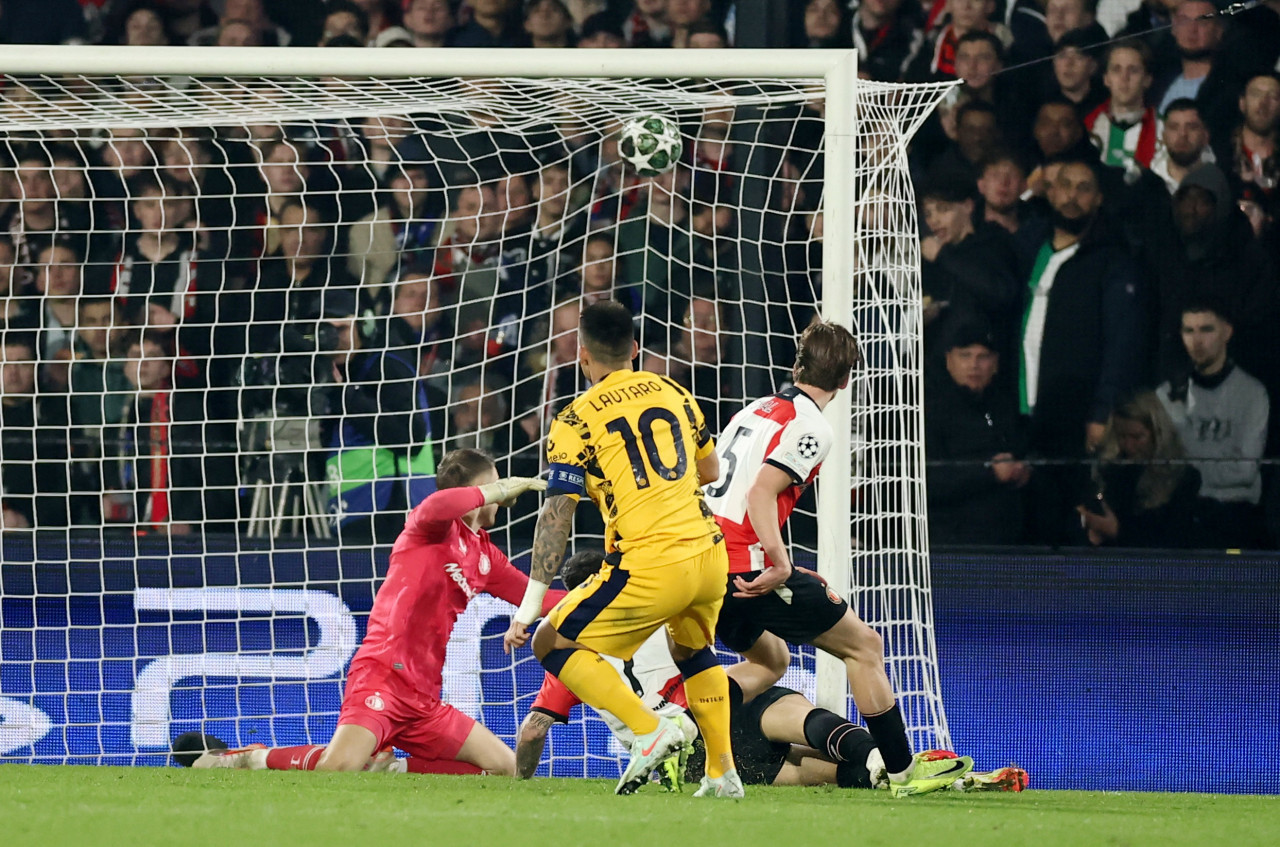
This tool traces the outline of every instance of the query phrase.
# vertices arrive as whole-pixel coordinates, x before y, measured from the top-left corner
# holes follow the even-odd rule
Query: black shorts
[[[797,570],[774,592],[760,597],[734,598],[734,577],[746,574],[730,574],[726,596],[717,623],[717,637],[730,649],[740,653],[750,649],[766,630],[793,644],[809,644],[815,638],[835,626],[844,615],[848,604],[813,575]]]
[[[770,688],[745,705],[741,704],[741,690],[731,684],[731,745],[737,771],[743,783],[747,785],[770,785],[781,769],[792,746],[788,743],[770,741],[765,737],[761,728],[761,716],[774,702],[797,692],[777,686]]]

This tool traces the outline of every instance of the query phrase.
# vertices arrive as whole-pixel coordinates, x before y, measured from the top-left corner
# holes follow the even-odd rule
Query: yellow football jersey
[[[584,393],[554,419],[547,438],[547,457],[550,468],[548,493],[591,496],[606,521],[606,551],[621,553],[623,567],[664,564],[689,558],[711,548],[722,539],[719,528],[703,499],[696,463],[715,449],[700,408],[690,393],[670,379],[646,371],[614,371]]]

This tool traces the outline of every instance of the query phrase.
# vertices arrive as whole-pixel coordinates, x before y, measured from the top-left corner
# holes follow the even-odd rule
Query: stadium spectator
[[[1210,147],[1210,136],[1199,106],[1194,100],[1184,98],[1171,101],[1164,114],[1164,130],[1161,145],[1149,169],[1164,180],[1170,193],[1174,194],[1188,172],[1203,163],[1213,163],[1215,158]]]
[[[1172,14],[1183,0],[1142,0],[1141,5],[1129,15],[1123,27],[1115,36],[1116,43],[1142,43],[1152,55],[1152,66],[1161,74],[1179,64],[1178,48],[1172,32]]]
[[[206,27],[215,26],[218,22],[217,15],[208,0],[164,0],[162,8],[166,28],[173,44],[186,44],[196,32]]]
[[[252,291],[234,292],[229,299],[233,305],[223,307],[227,313],[248,321],[248,350],[252,353],[280,352],[282,324],[303,319],[315,312],[315,304],[320,290],[326,288],[356,289],[356,284],[332,255],[333,226],[323,211],[316,206],[290,198],[281,209],[279,229],[280,248],[277,254],[262,261],[257,285]],[[234,329],[244,332],[246,324],[237,324]],[[364,301],[361,313],[372,308]]]
[[[671,47],[678,48],[691,47],[690,39],[693,34],[694,25],[706,22],[711,22],[712,8],[711,0],[667,0],[666,17],[671,29]]]
[[[512,419],[510,412],[511,390],[504,380],[493,376],[461,382],[455,387],[450,404],[450,438],[447,451],[465,448],[479,449],[496,458],[495,462],[499,467],[499,474],[503,474],[502,467],[506,465],[530,472],[535,477],[539,472],[538,440],[531,439],[525,428]],[[513,517],[532,514],[536,509],[519,508],[512,512]]]
[[[126,346],[123,370],[132,390],[118,434],[114,440],[112,454],[118,461],[117,473],[109,485],[109,489],[133,493],[132,510],[119,514],[120,519],[137,524],[141,529],[172,535],[190,534],[193,522],[203,518],[202,496],[205,479],[199,464],[206,449],[197,423],[194,427],[182,408],[191,397],[191,392],[175,392],[173,388],[174,357],[168,338],[149,334],[133,337]]]
[[[598,12],[589,16],[583,21],[577,44],[578,48],[599,49],[615,49],[628,47],[620,22],[608,12]]]
[[[669,0],[635,0],[630,12],[623,21],[622,28],[624,39],[628,47],[648,48],[667,47],[671,45],[671,26],[668,15]]]
[[[1187,302],[1182,313],[1182,338],[1193,367],[1188,374],[1162,384],[1156,392],[1186,446],[1187,455],[1200,473],[1203,523],[1209,545],[1235,548],[1256,546],[1261,540],[1261,517],[1258,506],[1262,491],[1261,460],[1267,438],[1270,399],[1262,384],[1234,363],[1227,352],[1234,328],[1223,306],[1211,299]]]
[[[39,326],[39,317],[37,311],[37,300],[23,289],[19,279],[18,270],[15,265],[15,252],[13,242],[7,234],[0,234],[0,332],[8,332],[12,330],[31,330]]]
[[[1171,103],[1180,98],[1196,98],[1202,84],[1210,72],[1214,58],[1222,37],[1222,24],[1216,14],[1216,6],[1209,0],[1182,0],[1172,15],[1173,36],[1179,53],[1180,65],[1157,78],[1149,96],[1159,115],[1165,115]]]
[[[1053,77],[1048,94],[1053,99],[1061,98],[1075,104],[1079,116],[1082,120],[1104,103],[1108,93],[1097,78],[1098,64],[1095,53],[1096,42],[1087,30],[1074,29],[1064,33],[1055,46],[1052,65]]]
[[[448,43],[448,36],[457,23],[449,0],[409,0],[405,8],[403,22],[404,27],[412,34],[414,47],[445,47]]]
[[[549,351],[540,345],[529,350],[522,362],[516,389],[517,414],[531,441],[539,439],[553,417],[585,387],[578,363],[578,321],[582,306],[577,297],[561,300],[551,311]]]
[[[996,109],[988,103],[981,100],[970,100],[959,107],[955,113],[955,138],[929,166],[927,181],[944,178],[974,183],[979,175],[982,163],[991,150],[1001,147],[1004,140],[1001,134]]]
[[[281,225],[280,217],[283,207],[291,200],[296,202],[302,195],[312,173],[305,147],[301,142],[277,138],[266,142],[259,150],[261,186],[258,190],[264,195],[253,212],[253,219],[258,228],[260,242],[258,256],[273,256],[280,248]]]
[[[804,46],[809,48],[828,49],[848,48],[853,46],[849,6],[836,0],[809,0],[805,4],[803,14]]]
[[[1009,152],[996,150],[986,158],[976,185],[982,200],[982,220],[999,225],[1011,234],[1016,234],[1032,214],[1027,202],[1021,198],[1027,190],[1027,175],[1025,167],[1019,157]]]
[[[1162,122],[1153,107],[1144,105],[1144,98],[1152,83],[1151,54],[1141,42],[1121,42],[1111,47],[1105,60],[1103,81],[1109,93],[1108,99],[1085,118],[1085,127],[1098,147],[1104,164],[1129,169],[1136,165],[1148,169],[1156,152],[1162,131]]]
[[[539,48],[557,47],[562,48],[575,46],[572,15],[561,0],[533,0],[525,5],[523,29],[528,39],[528,46]]]
[[[995,0],[947,0],[947,8],[951,20],[937,32],[921,50],[907,74],[909,80],[924,81],[956,78],[955,58],[960,38],[971,32],[992,32],[1006,48],[1012,43],[1012,35],[1005,25],[990,20],[995,8]]]
[[[1043,196],[1047,188],[1043,170],[1045,165],[1055,160],[1076,159],[1090,160],[1097,157],[1097,151],[1089,141],[1082,120],[1078,115],[1074,104],[1064,99],[1049,99],[1040,105],[1032,129],[1035,145],[1032,151],[1037,167],[1028,177],[1029,189],[1037,196]]]
[[[724,49],[729,47],[728,38],[723,27],[707,19],[693,23],[688,29],[684,47],[696,49]]]
[[[1128,547],[1183,548],[1199,545],[1197,497],[1201,482],[1199,471],[1186,463],[1186,452],[1179,434],[1157,395],[1146,391],[1119,405],[1111,414],[1099,446],[1093,479],[1096,495],[1076,508],[1089,544]]]
[[[79,315],[72,345],[68,350],[70,361],[67,371],[67,385],[72,438],[71,445],[73,495],[70,503],[72,522],[78,524],[100,524],[103,519],[114,520],[119,518],[103,514],[103,494],[114,475],[103,466],[103,457],[109,452],[103,444],[107,438],[115,439],[132,396],[131,386],[124,373],[124,350],[119,349],[123,321],[114,300],[108,297],[82,297],[79,301]]]
[[[517,47],[523,45],[524,39],[518,5],[514,0],[471,0],[472,19],[455,30],[451,37],[450,46],[461,47]]]
[[[678,166],[657,176],[642,179],[643,197],[618,226],[616,245],[621,262],[623,286],[637,288],[647,317],[660,321],[665,320],[671,307],[672,275],[676,266],[689,267],[691,246],[687,223],[689,205],[685,198],[690,174],[684,167]]]
[[[399,350],[385,347],[385,338],[366,337],[362,330],[356,298],[350,290],[330,289],[324,293],[321,319],[336,329],[336,346],[328,355],[334,385],[331,421],[326,422],[322,436],[327,452],[326,475],[329,485],[329,515],[333,515],[342,543],[390,543],[403,527],[406,512],[425,498],[434,487],[435,460],[425,383],[418,378],[418,363]]]
[[[36,376],[37,359],[35,344],[29,337],[8,333],[0,341],[0,472],[0,528],[4,531],[65,526],[67,521],[66,405],[64,398],[38,396]]]
[[[121,20],[119,29],[114,38],[110,39],[113,43],[126,46],[166,46],[172,43],[160,7],[145,1],[132,4]]]
[[[1057,459],[1081,457],[1099,443],[1114,405],[1137,384],[1143,374],[1143,334],[1145,322],[1139,299],[1137,271],[1117,235],[1100,216],[1104,199],[1096,162],[1064,162],[1047,190],[1053,222],[1041,243],[1028,280],[1020,337],[1019,399],[1023,413],[1030,417],[1029,447],[1036,455]],[[1075,513],[1071,492],[1081,490],[1074,469],[1047,468],[1035,476],[1035,531],[1041,541],[1061,540],[1067,516]]]
[[[528,226],[509,231],[504,239],[503,250],[505,267],[498,284],[499,299],[494,304],[494,323],[500,324],[543,315],[550,306],[558,289],[577,287],[568,284],[576,266],[576,255],[586,234],[588,221],[584,209],[574,209],[569,170],[562,162],[555,162],[541,168],[533,185],[534,206],[525,206],[533,211]],[[520,176],[509,180],[517,185],[523,181]]]
[[[1212,68],[1196,97],[1204,110],[1205,119],[1215,139],[1229,134],[1239,119],[1238,99],[1254,77],[1275,71],[1280,60],[1280,0],[1264,0],[1246,14],[1230,17]]]
[[[1069,31],[1080,30],[1086,33],[1092,44],[1101,44],[1108,39],[1107,31],[1096,21],[1097,7],[1097,0],[1046,0],[1044,7],[1045,27],[1049,43],[1056,46]]]
[[[1171,378],[1186,371],[1188,364],[1182,336],[1182,308],[1188,303],[1212,294],[1236,318],[1233,322],[1233,347],[1236,359],[1253,375],[1275,374],[1280,357],[1275,353],[1274,327],[1280,303],[1275,269],[1256,240],[1247,219],[1234,204],[1225,176],[1215,164],[1203,164],[1194,168],[1182,181],[1174,197],[1174,226],[1153,243],[1145,262],[1152,271],[1155,284],[1151,296],[1158,320],[1157,352],[1160,378]]]
[[[732,361],[730,343],[735,339],[741,339],[741,333],[732,333],[724,302],[716,296],[714,279],[702,275],[693,282],[693,294],[684,308],[679,329],[670,348],[667,366],[667,374],[692,392],[706,417],[708,428],[720,433],[732,416],[744,405],[745,399],[741,368]]]
[[[369,46],[385,46],[377,43],[376,38],[390,29],[394,29],[399,26],[402,7],[400,0],[352,0],[365,13],[367,21],[366,36]]]
[[[924,37],[915,5],[901,0],[863,0],[855,9],[850,25],[854,45],[859,56],[859,71],[874,80],[889,82],[902,81],[923,47]]]
[[[584,307],[600,300],[614,299],[617,269],[617,262],[612,238],[604,234],[597,234],[588,238],[585,243],[583,261],[578,274],[581,286],[582,303]],[[624,301],[624,305],[632,306]]]
[[[448,362],[450,355],[448,344],[451,333],[440,299],[438,288],[429,271],[410,271],[396,279],[388,323],[388,346],[406,349],[419,364],[418,373],[425,378],[433,375]],[[443,432],[443,427],[433,427],[433,431]]]
[[[22,268],[20,280],[25,285],[34,281],[35,270],[32,266],[41,247],[51,240],[55,231],[70,229],[61,225],[56,200],[56,189],[51,175],[52,161],[42,145],[31,143],[20,149],[15,156],[17,180],[20,200],[16,216],[10,223],[10,234],[13,240],[18,264]]]
[[[43,363],[50,363],[59,358],[59,354],[70,349],[77,318],[77,301],[83,292],[83,262],[77,250],[63,240],[45,245],[37,255],[37,273],[35,286],[40,295],[38,318],[39,333],[37,355]],[[64,377],[57,382],[64,387],[66,382]]]
[[[138,227],[126,234],[122,250],[115,260],[110,283],[129,323],[168,332],[182,325],[180,345],[190,352],[206,355],[211,351],[207,336],[216,316],[215,298],[221,287],[217,267],[202,260],[198,246],[199,238],[189,186],[147,172],[134,178],[129,185],[131,214]]]
[[[1237,198],[1256,202],[1266,215],[1274,219],[1280,212],[1280,103],[1280,76],[1273,72],[1256,76],[1249,80],[1238,100],[1239,110],[1238,121],[1230,132],[1214,139],[1215,158],[1233,180]]]
[[[321,46],[340,46],[334,43],[336,39],[349,39],[355,43],[351,46],[366,46],[370,41],[370,19],[366,11],[359,5],[349,0],[327,0],[325,10],[321,42]],[[344,42],[341,46],[347,46]]]
[[[1023,488],[1031,478],[1032,467],[1021,460],[1026,452],[1026,436],[1015,398],[1005,384],[995,381],[1002,361],[994,334],[983,319],[970,319],[954,324],[945,342],[945,372],[938,372],[930,379],[925,396],[925,451],[928,464],[926,479],[930,541],[943,544],[1018,544],[1023,532]]]
[[[389,294],[384,296],[385,286],[397,275],[409,270],[419,271],[431,269],[439,236],[439,222],[431,216],[430,192],[432,188],[427,167],[406,162],[388,168],[385,197],[376,210],[351,226],[348,235],[349,250],[346,260],[346,270],[367,292],[368,299],[383,306],[376,311],[385,312]]]
[[[974,225],[974,188],[968,181],[945,177],[927,184],[921,192],[924,221],[929,233],[921,241],[922,287],[925,299],[926,346],[932,350],[931,365],[939,364],[945,340],[951,336],[957,326],[979,318],[994,329],[995,351],[1008,361],[1013,358],[1012,336],[1020,293],[1017,256],[1011,236],[1000,226],[983,221]]]

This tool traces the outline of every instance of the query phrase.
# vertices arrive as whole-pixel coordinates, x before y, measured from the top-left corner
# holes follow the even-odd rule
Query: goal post
[[[159,763],[165,738],[196,727],[241,743],[323,743],[334,724],[343,675],[387,559],[385,526],[432,487],[435,460],[457,445],[485,446],[508,472],[537,472],[548,416],[582,387],[566,353],[584,297],[619,296],[638,312],[643,360],[688,383],[714,421],[787,380],[795,341],[812,313],[855,328],[865,360],[826,411],[837,436],[812,502],[801,502],[790,540],[885,638],[888,668],[916,748],[949,747],[933,633],[924,492],[919,250],[906,144],[950,86],[860,81],[853,50],[394,50],[0,46],[0,168],[12,199],[1,205],[16,272],[6,296],[28,320],[4,328],[5,341],[30,338],[32,421],[5,420],[0,441],[29,443],[34,487],[4,534],[0,594],[0,717],[28,731],[0,730],[0,760]],[[459,623],[444,672],[447,699],[510,739],[541,674],[533,658],[500,655],[507,605],[482,598]],[[685,134],[686,160],[667,175],[643,180],[617,156],[616,125],[646,111],[673,115]],[[604,776],[618,758],[597,719],[552,733],[549,772]],[[842,664],[801,650],[786,681],[834,711],[854,715]],[[528,508],[503,519],[494,537],[519,562],[535,522]],[[158,356],[168,369],[158,390],[140,363]],[[579,539],[599,529],[579,513]],[[76,381],[96,361],[98,383]],[[73,291],[59,272],[76,264]]]

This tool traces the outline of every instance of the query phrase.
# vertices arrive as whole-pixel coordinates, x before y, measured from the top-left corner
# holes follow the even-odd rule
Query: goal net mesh
[[[946,88],[866,83],[858,93],[856,171],[852,189],[833,194],[824,183],[824,92],[821,80],[343,79],[40,76],[4,78],[0,114],[0,276],[4,348],[0,461],[4,523],[0,597],[0,761],[161,764],[174,735],[198,728],[235,745],[325,743],[335,728],[344,676],[405,513],[433,488],[435,468],[446,451],[470,445],[493,453],[502,474],[539,475],[549,418],[585,387],[576,364],[576,319],[582,304],[610,296],[638,314],[642,365],[691,387],[715,433],[741,405],[786,384],[798,335],[831,296],[849,296],[865,362],[855,375],[851,436],[853,584],[835,586],[885,638],[890,673],[917,749],[947,745],[933,638],[923,492],[918,244],[905,145]],[[509,658],[500,649],[511,606],[481,595],[458,622],[447,656],[444,698],[511,742],[543,672],[526,649]],[[685,154],[675,170],[644,179],[619,158],[618,126],[641,113],[665,114],[681,125]],[[621,753],[596,716],[553,729],[542,773],[613,776]],[[834,196],[853,205],[856,261],[852,282],[822,280],[823,207]],[[538,505],[533,497],[499,516],[492,536],[517,564],[525,563]],[[809,493],[788,527],[798,563],[816,567],[817,529],[822,520]],[[799,651],[784,684],[813,695],[813,651]],[[586,505],[578,513],[574,548],[600,545],[600,518]]]

